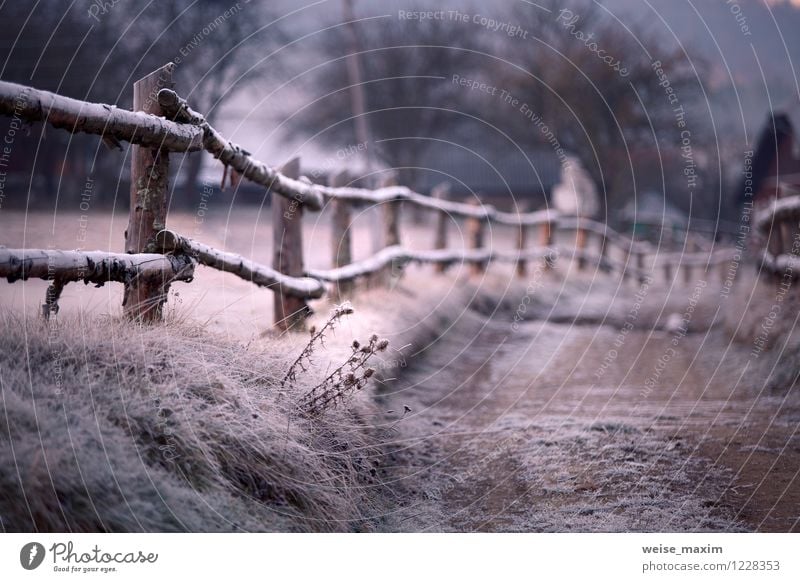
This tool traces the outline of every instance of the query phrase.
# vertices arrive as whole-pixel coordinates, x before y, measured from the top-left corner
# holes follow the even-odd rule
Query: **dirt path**
[[[796,395],[767,394],[744,368],[750,350],[732,343],[721,330],[697,325],[692,333],[659,330],[657,325],[643,321],[623,335],[625,309],[613,324],[575,325],[533,321],[513,327],[496,317],[488,322],[466,315],[425,358],[425,362],[399,380],[389,400],[407,403],[415,412],[400,424],[392,477],[401,510],[389,518],[389,528],[416,531],[797,531],[800,512],[800,409]],[[715,309],[701,316],[713,322]],[[629,293],[621,304],[631,306]]]

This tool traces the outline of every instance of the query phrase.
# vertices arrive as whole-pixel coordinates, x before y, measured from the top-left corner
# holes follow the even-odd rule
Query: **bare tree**
[[[521,140],[550,142],[548,132],[536,131],[544,125],[557,139],[560,146],[578,156],[590,171],[609,209],[617,207],[641,188],[662,189],[662,179],[673,198],[684,199],[701,190],[700,175],[707,148],[700,87],[704,64],[696,61],[689,63],[678,51],[664,51],[660,38],[642,28],[627,30],[610,18],[593,2],[566,3],[547,0],[536,4],[542,8],[519,4],[507,16],[528,33],[529,42],[505,42],[502,51],[515,65],[491,69],[494,80],[527,105],[528,118],[537,122],[532,125],[498,121]],[[691,151],[680,149],[689,135]],[[681,158],[684,153],[693,159]]]
[[[397,170],[400,181],[412,184],[424,159],[427,138],[441,138],[452,134],[451,129],[461,123],[464,112],[473,111],[468,90],[451,82],[454,74],[464,76],[475,70],[479,59],[465,47],[469,31],[462,26],[445,26],[434,20],[408,21],[398,19],[396,12],[389,16],[361,19],[351,24],[339,22],[315,42],[314,73],[305,81],[310,103],[292,118],[293,126],[329,146],[343,148],[359,145],[356,125],[351,104],[347,68],[352,28],[356,29],[362,67],[362,86],[370,129],[374,142],[359,146],[370,148],[377,159]]]
[[[169,61],[176,62],[176,78],[193,107],[202,112],[211,123],[216,122],[226,103],[241,90],[255,88],[264,80],[273,76],[281,67],[279,57],[268,58],[286,39],[286,34],[276,19],[276,7],[264,3],[238,0],[162,0],[149,4],[143,12],[135,2],[116,5],[106,17],[114,22],[101,22],[117,30],[126,30],[123,52],[130,62],[132,54],[140,61],[127,67],[132,81]],[[204,153],[189,154],[183,175],[184,182],[183,197],[188,201],[194,197]]]
[[[2,78],[80,98],[110,103],[123,107],[131,107],[132,83],[169,61],[176,62],[176,78],[183,94],[214,123],[232,96],[247,88],[252,89],[279,70],[282,58],[266,58],[287,39],[284,27],[275,21],[276,6],[240,0],[162,0],[145,4],[132,2],[96,3],[55,1],[40,4],[4,3],[0,8],[0,15],[7,30],[16,33],[4,35],[1,44],[7,56],[2,69]],[[87,175],[91,173],[104,182],[103,187],[98,184],[97,195],[113,195],[120,160],[114,156],[99,155],[97,140],[52,133],[38,144],[39,168],[32,168],[40,178],[47,196],[54,196],[57,188],[80,191]],[[183,199],[193,200],[204,153],[194,153],[172,167],[182,167]],[[64,149],[86,149],[85,156],[66,155]],[[58,168],[74,168],[83,162],[88,167],[69,173]],[[77,177],[70,185],[70,175]]]
[[[0,78],[79,98],[116,104],[120,94],[120,70],[114,67],[103,68],[103,63],[120,35],[108,29],[94,26],[84,8],[70,2],[58,0],[50,3],[2,3],[0,15],[6,33],[0,38],[0,47],[5,56],[0,67]],[[113,197],[115,172],[110,164],[119,164],[118,157],[99,155],[98,149],[102,147],[96,138],[84,136],[72,136],[62,132],[49,132],[37,124],[14,142],[13,169],[21,176],[27,174],[26,191],[17,194],[27,196],[27,203],[32,205],[43,204],[59,198],[61,204],[71,204],[70,195],[78,195],[92,176],[98,181],[92,195],[93,203],[107,203]],[[10,121],[0,119],[0,127]]]
[[[362,53],[368,115],[378,157],[391,166],[404,169],[424,165],[426,138],[460,140],[480,149],[551,147],[578,156],[587,168],[608,208],[616,207],[642,188],[666,189],[686,207],[703,188],[703,168],[715,151],[707,137],[700,82],[705,71],[703,62],[688,62],[681,53],[665,49],[661,38],[643,28],[627,31],[593,2],[584,1],[568,3],[546,0],[535,3],[517,3],[513,6],[459,5],[468,18],[460,19],[445,11],[440,18],[405,21],[396,16],[365,18],[357,23]],[[335,27],[317,44],[319,62],[309,86],[313,104],[296,115],[296,126],[325,143],[338,146],[356,143],[345,70],[348,45],[345,27]],[[453,81],[455,75],[486,83],[489,90],[472,90]],[[415,171],[405,169],[402,179],[413,184]],[[681,149],[688,134],[691,153]]]

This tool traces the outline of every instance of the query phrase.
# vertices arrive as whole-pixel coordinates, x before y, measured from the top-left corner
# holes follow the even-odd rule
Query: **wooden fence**
[[[570,255],[582,269],[590,262],[605,271],[642,280],[660,263],[669,282],[680,267],[688,283],[694,269],[721,266],[723,276],[736,251],[728,249],[666,254],[656,246],[627,237],[594,220],[559,215],[551,210],[512,214],[478,202],[466,203],[445,200],[442,188],[429,197],[390,182],[375,190],[348,187],[340,174],[328,185],[314,184],[302,176],[298,158],[276,170],[222,136],[173,89],[174,64],[169,64],[134,83],[133,111],[73,99],[13,83],[0,82],[0,113],[43,122],[70,132],[102,135],[104,142],[126,141],[133,144],[129,217],[124,254],[0,248],[0,275],[10,282],[34,277],[51,281],[43,310],[46,315],[57,309],[57,300],[65,284],[75,281],[98,284],[113,281],[125,284],[124,309],[127,316],[144,321],[159,320],[171,283],[191,280],[196,262],[226,272],[275,291],[275,325],[282,330],[302,328],[308,302],[329,292],[340,298],[350,293],[357,278],[384,278],[388,270],[413,262],[434,264],[439,273],[453,263],[469,263],[474,274],[482,272],[491,261],[515,264],[518,275],[525,276],[530,261],[542,261],[548,269],[559,256]],[[166,208],[170,152],[208,151],[229,170],[270,190],[272,196],[274,258],[272,268],[166,230]],[[332,212],[332,270],[305,269],[302,239],[302,216],[305,211],[320,211],[327,207]],[[350,234],[352,206],[356,204],[381,205],[384,249],[368,259],[353,262]],[[414,251],[402,247],[400,214],[405,203],[435,212],[434,250]],[[518,229],[517,244],[514,250],[498,251],[483,247],[485,229],[489,222]],[[447,223],[454,218],[464,219],[470,246],[467,250],[447,249]],[[554,246],[557,231],[575,232],[576,247],[564,251]],[[623,259],[610,257],[609,248],[621,248]],[[538,230],[537,244],[531,245],[531,230]],[[596,240],[597,252],[588,251],[590,239]],[[652,269],[645,269],[645,257],[653,258]]]
[[[756,230],[765,241],[761,267],[765,274],[780,278],[787,277],[793,281],[800,278],[800,271],[798,261],[800,257],[800,195],[791,195],[774,200],[755,214],[754,224]]]

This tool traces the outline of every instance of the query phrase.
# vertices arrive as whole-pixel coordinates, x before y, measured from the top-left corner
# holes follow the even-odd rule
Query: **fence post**
[[[793,231],[791,223],[788,221],[781,221],[778,227],[778,231],[781,242],[781,253],[791,254],[793,246]]]
[[[448,222],[449,218],[448,213],[442,210],[436,211],[436,225],[435,232],[434,249],[441,250],[447,248],[448,230]],[[450,186],[449,183],[443,183],[436,186],[431,193],[432,198],[439,200],[445,200],[448,195]],[[434,271],[437,273],[444,273],[447,267],[444,263],[434,263]]]
[[[576,248],[578,252],[577,265],[577,269],[580,271],[585,269],[586,264],[586,260],[583,254],[585,252],[587,244],[587,232],[583,225],[583,218],[579,215],[575,217],[577,218],[576,236]]]
[[[333,198],[330,203],[332,208],[332,262],[334,269],[352,263],[351,205],[349,201]],[[342,281],[333,285],[332,289],[336,299],[340,300],[353,292],[353,281]],[[336,188],[346,186],[349,181],[348,172],[344,170],[329,177],[329,186]]]
[[[539,246],[544,247],[551,247],[554,239],[555,225],[555,221],[551,218],[548,217],[548,220],[542,223],[539,232]],[[550,260],[546,256],[543,260],[543,268],[546,270],[552,267]]]
[[[693,252],[695,248],[695,244],[693,239],[688,239],[686,247],[687,252],[684,255],[684,281],[688,286],[691,282],[692,276],[692,267],[689,261],[685,260],[688,258],[686,255]]]
[[[302,229],[303,206],[297,201],[273,193],[270,194],[273,220],[273,268],[286,275],[294,277],[304,276]],[[305,320],[310,312],[305,299],[285,294],[280,286],[274,292],[274,326],[281,331],[302,331],[305,327]],[[298,179],[300,175],[300,159],[296,157],[285,164],[281,169],[281,173],[290,178]]]
[[[157,233],[165,228],[167,207],[169,160],[168,152],[133,145],[131,153],[130,202],[129,221],[125,234],[125,252],[130,253],[139,253],[156,250],[151,247]],[[123,305],[126,317],[145,322],[161,320],[162,309],[167,297],[168,281],[136,279],[125,285]],[[175,64],[169,63],[133,83],[133,110],[158,115],[163,115],[157,99],[158,91],[165,88],[174,88],[173,75]]]
[[[401,244],[400,234],[399,230],[401,202],[400,200],[391,200],[382,205],[383,216],[384,248]],[[397,185],[397,179],[394,174],[390,174],[383,180],[382,187],[389,187]]]
[[[470,248],[475,249],[482,249],[484,245],[484,236],[485,222],[482,218],[471,217],[466,220],[465,228],[470,244]],[[485,271],[486,267],[485,262],[473,262],[471,265],[471,273],[474,275],[480,275]],[[481,202],[478,196],[474,195],[468,203],[476,208],[480,206]]]
[[[644,253],[640,251],[637,251],[636,256],[636,267],[638,271],[637,279],[640,285],[645,282],[645,277],[643,273],[644,269]]]
[[[776,257],[784,253],[783,232],[782,223],[774,220],[773,221],[772,227],[768,234],[767,247],[769,253]]]
[[[383,220],[383,248],[392,246],[401,245],[400,226],[400,217],[402,201],[398,200],[391,200],[382,204],[381,208]],[[389,286],[394,278],[399,278],[402,274],[405,264],[405,263],[398,269],[396,265],[392,264],[375,276],[377,284]],[[382,181],[382,187],[389,187],[397,185],[397,178],[394,173],[390,173]]]
[[[732,260],[725,260],[720,262],[718,266],[719,266],[720,283],[724,284],[727,280],[728,272],[732,267]]]
[[[631,245],[636,244],[632,239],[629,245],[624,247],[625,255],[623,260],[622,275],[622,280],[625,281],[628,279],[629,275],[628,269],[629,269],[631,254]]]
[[[517,247],[519,254],[516,266],[516,272],[518,277],[525,277],[527,274],[527,261],[521,256],[525,251],[527,244],[529,226],[524,224],[521,221],[517,234]],[[517,211],[519,215],[528,211],[530,206],[527,201],[522,201],[517,204]]]
[[[672,266],[668,256],[663,265],[664,270],[664,274],[666,283],[671,283],[672,279]]]
[[[607,226],[603,225],[603,232],[598,233],[599,241],[599,269],[605,269],[605,263],[607,258],[608,250],[608,243],[606,233]]]

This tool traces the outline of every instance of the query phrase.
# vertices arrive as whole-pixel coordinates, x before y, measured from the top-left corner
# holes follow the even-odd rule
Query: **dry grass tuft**
[[[364,421],[373,411],[360,400],[313,418],[296,414],[304,395],[315,386],[308,374],[295,374],[291,390],[280,390],[281,379],[291,363],[292,342],[285,339],[265,340],[242,346],[184,322],[146,328],[109,318],[61,317],[49,323],[0,314],[0,462],[0,531],[340,531],[372,529],[380,485],[374,481],[378,437]]]

